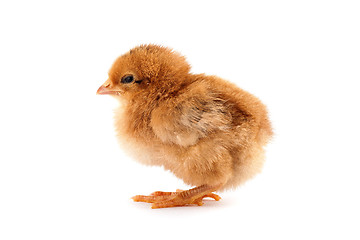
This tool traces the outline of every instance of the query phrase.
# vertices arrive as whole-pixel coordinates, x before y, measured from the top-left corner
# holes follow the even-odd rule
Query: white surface
[[[51,1],[1,1],[0,6],[0,79],[1,83],[0,106],[0,239],[124,239],[146,237],[153,239],[179,238],[204,239],[359,239],[359,159],[359,94],[360,66],[359,5],[358,1],[221,1],[221,5],[208,1],[121,1],[94,3],[90,1],[62,1],[56,4]],[[156,190],[172,190],[189,187],[163,169],[141,166],[122,154],[114,135],[112,117],[116,102],[111,97],[95,95],[96,89],[107,79],[107,72],[115,58],[132,47],[142,43],[157,43],[172,47],[185,55],[193,66],[193,72],[215,74],[234,82],[261,98],[268,105],[277,135],[268,147],[267,161],[262,174],[235,191],[221,194],[224,199],[217,203],[209,200],[204,206],[155,210],[150,210],[150,205],[131,202],[130,197],[137,194],[146,194]]]

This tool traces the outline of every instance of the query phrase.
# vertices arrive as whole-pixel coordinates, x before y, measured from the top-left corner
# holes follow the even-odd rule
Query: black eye
[[[124,84],[129,83],[130,83],[134,81],[134,76],[132,75],[126,75],[121,79],[121,83],[126,83]]]

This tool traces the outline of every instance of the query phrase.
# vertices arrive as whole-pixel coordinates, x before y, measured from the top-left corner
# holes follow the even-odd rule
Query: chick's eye
[[[134,76],[132,75],[128,75],[124,76],[121,80],[121,83],[130,83],[134,81]]]

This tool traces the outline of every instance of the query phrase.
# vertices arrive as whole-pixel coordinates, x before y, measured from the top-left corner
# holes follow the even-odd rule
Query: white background
[[[0,239],[139,239],[143,237],[150,239],[229,239],[360,239],[359,142],[360,18],[358,1],[177,1],[57,1],[0,1],[0,84]],[[117,143],[113,129],[113,110],[118,105],[112,97],[95,95],[96,90],[107,78],[107,72],[115,58],[135,46],[143,43],[156,43],[171,47],[185,55],[196,73],[216,74],[255,94],[268,106],[276,135],[268,148],[267,161],[262,173],[235,191],[222,193],[220,202],[207,201],[204,206],[151,210],[150,205],[131,202],[130,197],[137,194],[147,194],[157,190],[173,191],[177,188],[189,188],[171,174],[159,168],[142,166],[123,154]]]

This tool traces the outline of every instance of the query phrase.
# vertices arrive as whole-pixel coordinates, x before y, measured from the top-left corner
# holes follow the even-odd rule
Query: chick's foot
[[[217,189],[207,185],[203,185],[189,190],[178,190],[175,192],[165,192],[157,191],[148,196],[142,195],[138,195],[133,197],[132,199],[137,202],[143,202],[152,203],[152,209],[159,208],[163,208],[183,206],[194,204],[199,206],[203,205],[202,199],[206,197],[212,198],[218,202],[221,198],[217,194],[211,193]]]

